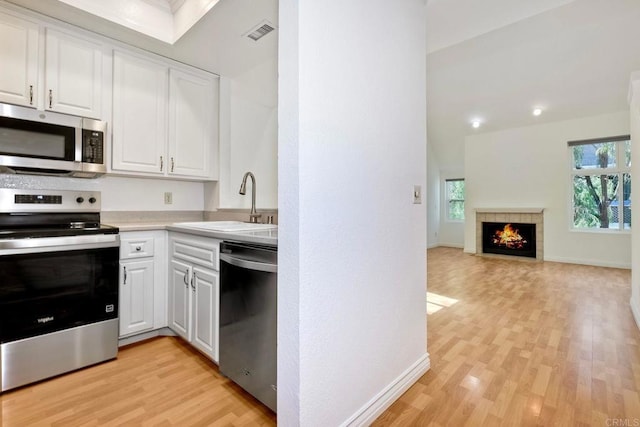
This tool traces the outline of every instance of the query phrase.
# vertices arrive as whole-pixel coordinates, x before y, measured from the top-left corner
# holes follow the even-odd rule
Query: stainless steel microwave
[[[105,154],[105,143],[106,123],[91,119],[0,103],[0,172],[81,177],[92,178],[106,173]]]

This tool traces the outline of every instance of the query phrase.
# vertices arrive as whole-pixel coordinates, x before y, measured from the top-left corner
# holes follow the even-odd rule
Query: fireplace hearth
[[[517,208],[494,207],[486,208],[475,208],[475,214],[476,254],[492,256],[506,256],[513,259],[529,260],[533,259],[540,261],[544,261],[544,208],[533,207]],[[485,223],[494,225],[490,230],[486,229]]]
[[[482,253],[518,256],[536,258],[536,225],[531,223],[482,222]]]

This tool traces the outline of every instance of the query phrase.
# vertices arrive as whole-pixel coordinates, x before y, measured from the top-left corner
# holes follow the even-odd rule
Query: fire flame
[[[527,242],[519,233],[519,229],[514,229],[511,224],[506,224],[503,230],[496,230],[492,240],[495,245],[504,246],[509,249],[522,249]]]

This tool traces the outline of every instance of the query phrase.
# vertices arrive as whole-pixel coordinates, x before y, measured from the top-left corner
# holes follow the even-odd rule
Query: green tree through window
[[[573,228],[630,229],[631,217],[631,209],[630,188],[631,184],[630,169],[631,164],[630,157],[631,144],[630,136],[623,136],[582,141],[570,141],[569,145],[573,160],[572,176],[573,198]]]
[[[447,215],[447,219],[454,221],[460,221],[464,220],[464,210],[465,188],[465,184],[464,179],[446,179]]]

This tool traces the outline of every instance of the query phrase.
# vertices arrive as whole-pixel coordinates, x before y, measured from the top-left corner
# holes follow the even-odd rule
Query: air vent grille
[[[256,42],[258,40],[267,34],[273,31],[275,28],[271,23],[264,21],[245,35]]]

